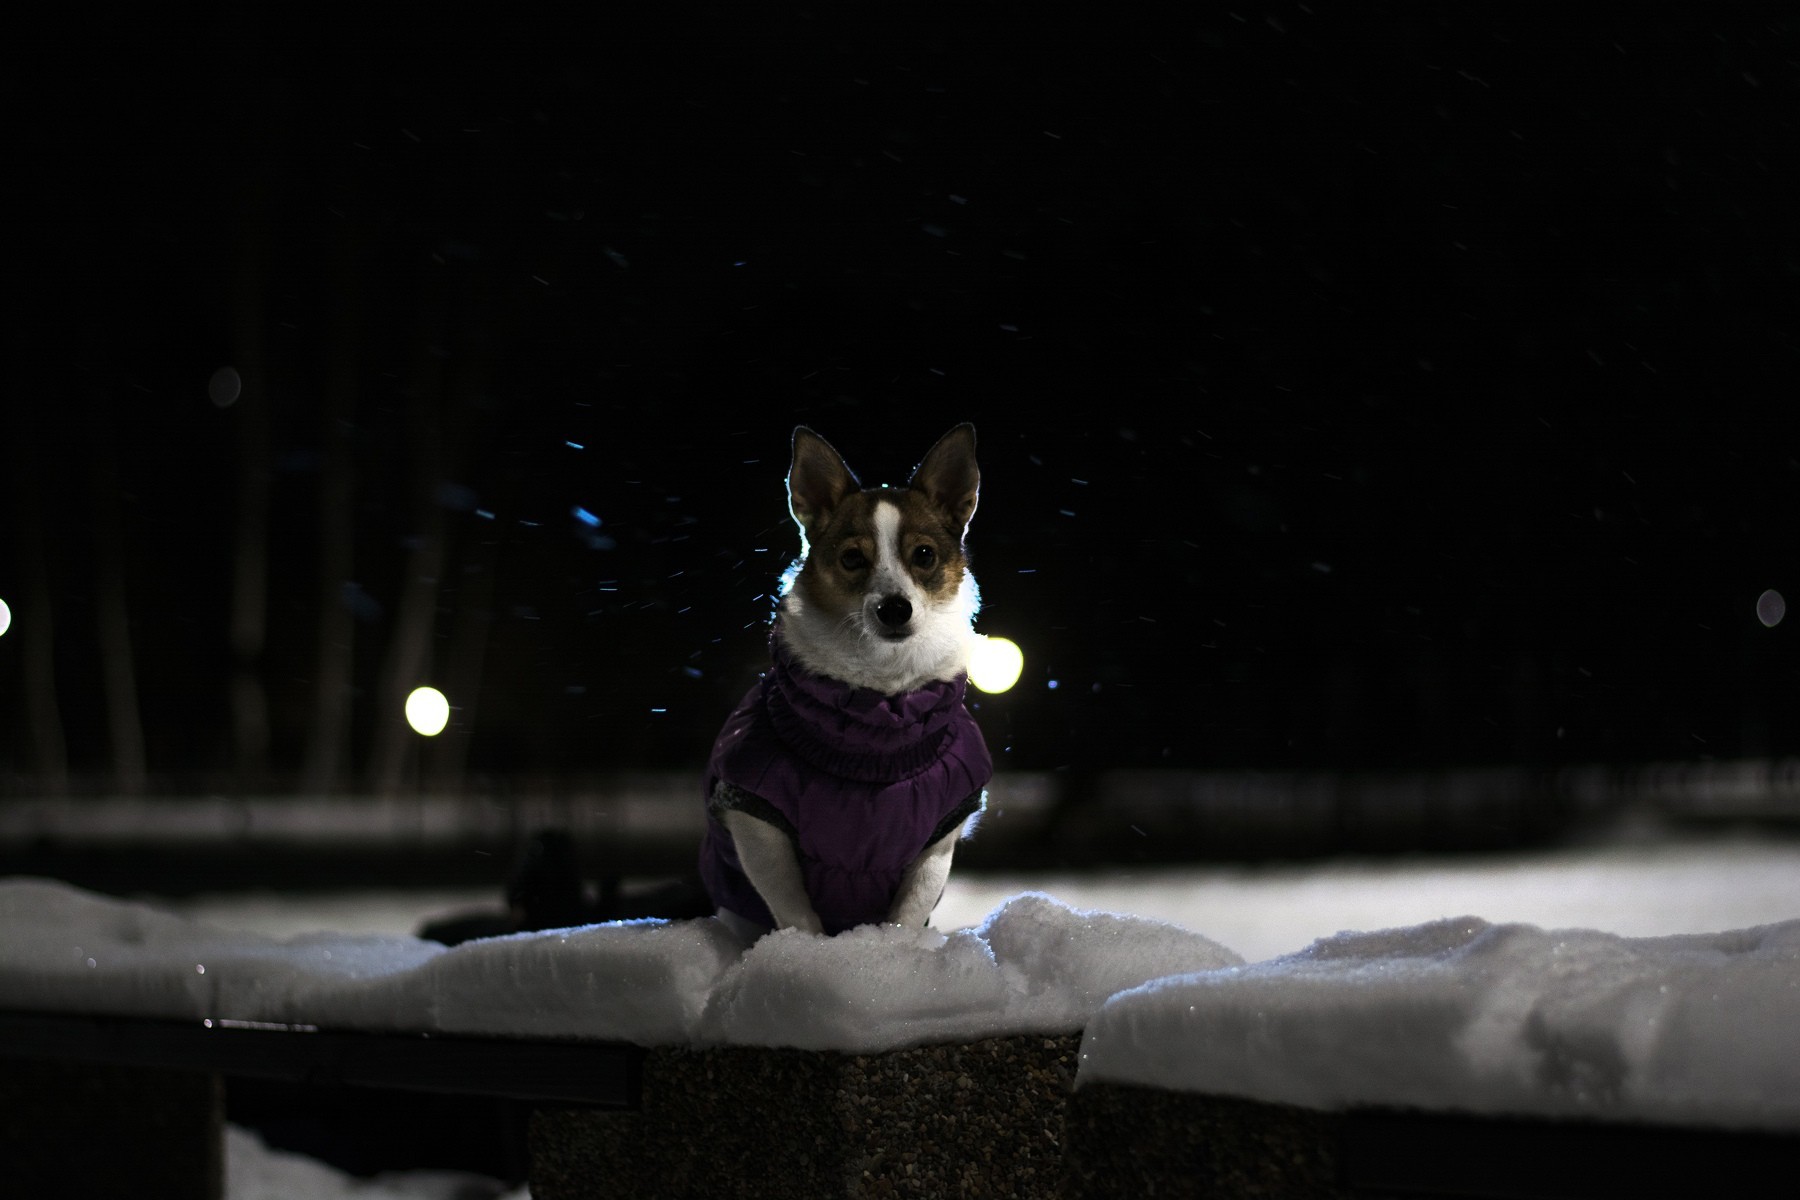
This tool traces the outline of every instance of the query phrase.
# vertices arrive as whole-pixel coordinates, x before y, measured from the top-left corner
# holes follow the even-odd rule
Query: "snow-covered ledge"
[[[1076,1033],[1111,995],[1158,977],[1239,965],[1242,957],[1198,934],[1145,918],[1078,912],[1037,893],[1009,899],[980,928],[953,933],[868,926],[830,939],[783,930],[746,949],[717,921],[621,923],[473,941],[453,948],[409,937],[318,934],[283,940],[220,930],[141,904],[117,901],[48,880],[0,880],[0,1009],[308,1026],[320,1029],[618,1041],[644,1046],[768,1046],[864,1053],[1009,1035]]]
[[[1038,893],[1008,899],[977,928],[948,933],[865,927],[829,940],[785,931],[746,948],[714,921],[596,926],[444,946],[405,937],[311,935],[283,941],[214,929],[146,906],[106,899],[47,880],[0,880],[0,1009],[373,1032],[624,1042],[647,1048],[644,1108],[624,1125],[603,1113],[547,1115],[533,1127],[536,1151],[580,1174],[646,1137],[677,1137],[702,1098],[783,1095],[777,1127],[805,1135],[782,1153],[807,1154],[835,1129],[868,1135],[834,1145],[827,1175],[861,1163],[897,1182],[946,1165],[909,1158],[904,1131],[950,1117],[992,1136],[1044,1138],[1060,1171],[1066,1139],[1077,1169],[1084,1138],[1095,1159],[1126,1130],[1175,1129],[1167,1140],[1224,1144],[1247,1129],[1325,1181],[1345,1134],[1329,1114],[1401,1109],[1800,1134],[1800,921],[1712,935],[1633,939],[1461,918],[1377,933],[1342,934],[1290,956],[1251,965],[1205,937],[1162,922],[1072,909]],[[999,1112],[1025,1124],[1002,1130]]]
[[[1800,1130],[1800,920],[1716,934],[1631,938],[1584,930],[1551,930],[1462,917],[1404,929],[1342,934],[1268,962],[1159,979],[1110,997],[1086,1027],[1079,1079],[1085,1084],[1112,1082],[1247,1098],[1330,1111],[1377,1107],[1791,1131]]]

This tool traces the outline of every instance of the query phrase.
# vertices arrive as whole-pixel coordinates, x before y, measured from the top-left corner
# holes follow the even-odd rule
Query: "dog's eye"
[[[923,569],[927,569],[935,565],[936,557],[934,549],[928,545],[920,545],[913,550],[912,561],[914,566]]]
[[[852,547],[843,551],[840,557],[840,564],[846,571],[856,571],[865,568],[868,564],[867,557],[859,550]]]

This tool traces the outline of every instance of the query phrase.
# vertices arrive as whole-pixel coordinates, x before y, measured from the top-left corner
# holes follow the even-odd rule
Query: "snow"
[[[830,939],[784,931],[745,948],[717,921],[623,923],[500,938],[445,948],[398,932],[424,917],[415,904],[343,933],[305,932],[305,906],[194,901],[185,915],[41,880],[0,880],[0,1007],[272,1022],[337,1028],[624,1040],[646,1045],[752,1044],[861,1052],[1019,1033],[1086,1031],[1078,1084],[1119,1081],[1340,1109],[1361,1104],[1800,1130],[1800,848],[1787,843],[1720,840],[1454,862],[1229,868],[1033,880],[1059,895],[1011,890],[1006,879],[954,877],[934,930],[867,927]],[[1101,912],[1097,899],[1136,912]]]
[[[1287,954],[1343,930],[1404,927],[1472,911],[1491,921],[1596,929],[1633,937],[1712,932],[1800,917],[1800,841],[1735,835],[1640,840],[1493,855],[1439,858],[1334,859],[1318,863],[1168,867],[1051,876],[953,874],[932,923],[947,929],[977,924],[1004,898],[1028,887],[1045,890],[1075,907],[1141,915],[1199,930],[1255,962]]]
[[[1085,1030],[1079,1083],[1113,1081],[1282,1102],[1323,1110],[1376,1106],[1788,1129],[1800,1128],[1800,920],[1725,933],[1638,939],[1585,930],[1547,930],[1464,917],[1391,931],[1341,934],[1292,955],[1256,965],[1157,980],[1112,997]]]
[[[1076,1033],[1109,996],[1125,987],[1179,971],[1205,970],[1242,963],[1241,956],[1205,938],[1168,924],[1130,916],[1078,912],[1039,892],[1005,900],[978,929],[944,933],[887,926],[858,928],[828,939],[787,929],[759,940],[721,979],[698,1035],[701,1042],[871,1052],[928,1042],[965,1041],[1016,1033]]]
[[[431,1032],[619,1040],[644,1045],[729,1043],[875,1052],[933,1041],[965,1041],[1022,1032],[1074,1033],[1111,993],[1159,976],[1241,963],[1240,956],[1197,934],[1145,918],[1080,913],[1039,894],[1008,899],[980,929],[955,934],[872,926],[832,939],[782,932],[747,948],[718,920],[625,922],[481,940],[451,948],[403,935],[302,934],[283,939],[227,930],[140,904],[99,896],[48,880],[0,880],[0,1008],[315,1026],[349,1030]]]
[[[448,1171],[412,1171],[384,1173],[369,1179],[358,1179],[310,1158],[268,1148],[254,1132],[228,1125],[225,1132],[225,1189],[228,1200],[528,1200],[529,1192],[524,1186],[510,1192],[500,1183],[482,1176]]]
[[[978,927],[1003,900],[1025,891],[1043,890],[1075,908],[1142,916],[1197,930],[1255,962],[1290,953],[1342,930],[1395,928],[1474,911],[1491,921],[1595,929],[1631,936],[1711,932],[1800,917],[1795,881],[1800,878],[1800,842],[1739,836],[1671,838],[1469,857],[1333,859],[1315,863],[1218,864],[1072,873],[995,874],[956,869],[931,920],[944,931]],[[500,905],[499,884],[484,889],[372,890],[307,896],[232,893],[195,896],[172,906],[212,925],[282,938],[312,932],[408,935],[428,920]]]

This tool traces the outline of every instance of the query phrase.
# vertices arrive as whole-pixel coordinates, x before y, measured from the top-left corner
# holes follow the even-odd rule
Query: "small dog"
[[[993,763],[978,728],[963,702],[971,624],[980,602],[963,543],[980,492],[973,425],[963,423],[942,437],[927,453],[905,488],[863,488],[832,446],[805,426],[794,431],[788,489],[790,513],[801,531],[802,553],[785,574],[770,637],[772,665],[729,717],[713,748],[705,789],[709,820],[700,858],[701,876],[721,918],[747,937],[788,926],[827,935],[871,922],[923,927],[942,894],[960,831],[983,806]]]

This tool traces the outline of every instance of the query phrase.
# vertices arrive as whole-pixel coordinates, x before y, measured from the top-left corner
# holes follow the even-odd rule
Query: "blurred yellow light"
[[[4,600],[0,600],[0,635],[4,635],[10,627],[11,621],[11,614],[10,609]]]
[[[410,693],[405,703],[405,714],[410,727],[423,736],[436,736],[447,726],[450,711],[447,699],[440,691],[431,687],[419,687]]]
[[[1022,673],[1023,657],[1020,647],[1010,639],[978,635],[974,640],[969,657],[968,673],[970,681],[983,692],[998,693],[1008,690],[1016,684]]]

